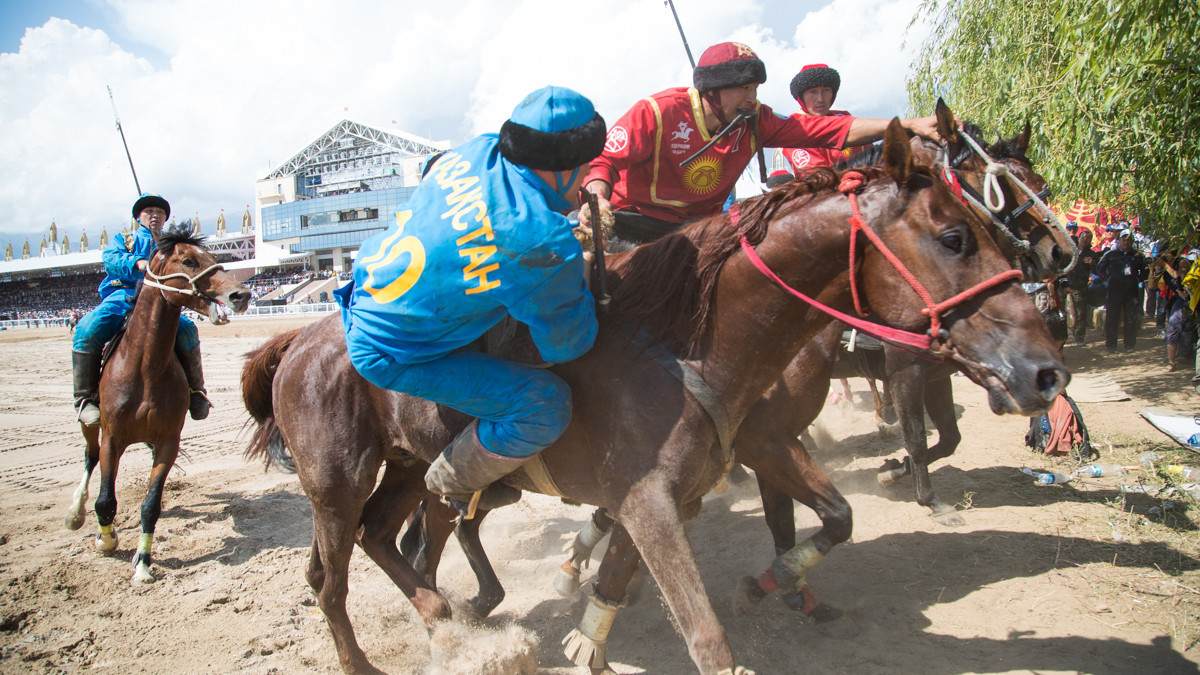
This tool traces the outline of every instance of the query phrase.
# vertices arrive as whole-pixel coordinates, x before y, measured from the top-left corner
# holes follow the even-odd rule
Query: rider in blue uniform
[[[582,252],[563,213],[578,205],[579,186],[605,142],[605,124],[588,99],[567,88],[547,87],[526,96],[497,134],[483,134],[438,159],[389,229],[364,242],[357,258],[353,283],[337,291],[352,365],[372,384],[452,407],[477,418],[449,445],[427,473],[428,487],[464,513],[473,495],[514,470],[561,435],[571,417],[570,389],[557,375],[485,354],[470,345],[508,315],[527,325],[543,359],[557,364],[575,359],[591,349],[597,330],[593,298],[585,285]],[[520,497],[514,489],[498,484],[481,496],[480,508],[494,508]]]
[[[101,301],[99,305],[80,319],[74,334],[72,351],[74,396],[80,422],[88,426],[95,426],[100,421],[99,398],[100,360],[103,347],[118,331],[131,307],[138,283],[143,277],[156,247],[155,238],[170,213],[169,203],[158,194],[143,193],[133,205],[132,213],[140,226],[131,234],[117,233],[103,251],[102,258],[107,275],[99,286]],[[181,316],[176,335],[175,349],[185,372],[191,393],[190,412],[193,419],[200,420],[208,416],[209,404],[204,387],[197,327],[187,316]]]

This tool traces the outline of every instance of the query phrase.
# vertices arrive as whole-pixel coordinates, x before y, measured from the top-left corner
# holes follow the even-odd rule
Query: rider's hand
[[[144,273],[148,267],[148,263],[144,260],[138,260],[135,264],[137,271]]]
[[[903,126],[910,132],[941,144],[943,140],[938,130],[938,121],[936,115],[932,115],[924,117],[907,119],[902,122]],[[956,125],[961,127],[961,122],[956,115],[955,120]]]
[[[599,221],[600,231],[603,237],[603,241],[607,241],[612,235],[614,219],[610,202],[603,196],[597,194],[597,203],[599,212],[598,217],[593,218],[589,203],[584,202],[579,213],[579,225],[576,236],[580,239],[585,248],[592,248],[584,242],[584,238],[590,243],[594,234],[594,222]]]

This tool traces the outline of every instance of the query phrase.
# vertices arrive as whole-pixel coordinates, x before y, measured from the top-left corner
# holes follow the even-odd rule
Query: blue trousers
[[[1132,349],[1136,343],[1136,336],[1139,325],[1139,298],[1136,288],[1114,291],[1110,288],[1106,303],[1105,339],[1107,349],[1111,351],[1117,348],[1119,338],[1123,329],[1123,341],[1126,349]]]
[[[100,354],[105,344],[116,334],[132,306],[131,300],[124,292],[118,291],[112,293],[102,300],[100,304],[80,319],[73,336],[73,351],[94,354]],[[185,316],[181,316],[176,335],[176,352],[188,351],[199,346],[198,330],[193,322]]]
[[[562,434],[571,418],[571,392],[569,386],[554,374],[507,361],[467,348],[457,350],[439,359],[420,364],[400,364],[371,347],[348,340],[347,344],[352,363],[363,377],[378,387],[408,394],[456,409],[479,419],[478,436],[484,447],[495,454],[507,457],[529,457],[550,445]]]

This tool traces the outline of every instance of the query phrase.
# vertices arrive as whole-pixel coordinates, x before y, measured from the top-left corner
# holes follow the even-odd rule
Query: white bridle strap
[[[214,264],[193,277],[189,277],[184,273],[180,272],[162,276],[158,276],[147,268],[142,285],[166,291],[170,291],[186,295],[200,295],[196,282],[206,276],[218,270],[224,271],[222,265]],[[192,287],[191,289],[181,289],[157,283],[176,278],[181,278],[188,282]]]
[[[1073,240],[1057,216],[1033,190],[1021,180],[1011,175],[1007,167],[994,161],[969,134],[963,132],[958,135],[964,139],[974,152],[986,162],[986,171],[984,197],[989,209],[994,213],[1003,208],[1004,202],[1003,194],[1000,189],[998,176],[1009,176],[1014,179],[1014,183],[1046,214],[1047,221],[1053,224],[1070,247],[1072,259],[1070,265],[1060,273],[1065,274],[1071,270],[1078,261],[1079,251]],[[999,196],[998,207],[992,208],[993,201],[991,197],[992,191]]]

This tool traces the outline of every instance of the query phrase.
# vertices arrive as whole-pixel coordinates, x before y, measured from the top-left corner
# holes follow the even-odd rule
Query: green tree
[[[929,20],[934,28],[919,53],[908,87],[911,108],[928,114],[939,95],[964,119],[1009,136],[1028,120],[1034,128],[1031,156],[1063,205],[1080,198],[1119,207],[1143,217],[1151,233],[1179,240],[1193,237],[1200,214],[1200,2],[1189,0],[925,0],[915,20]]]

